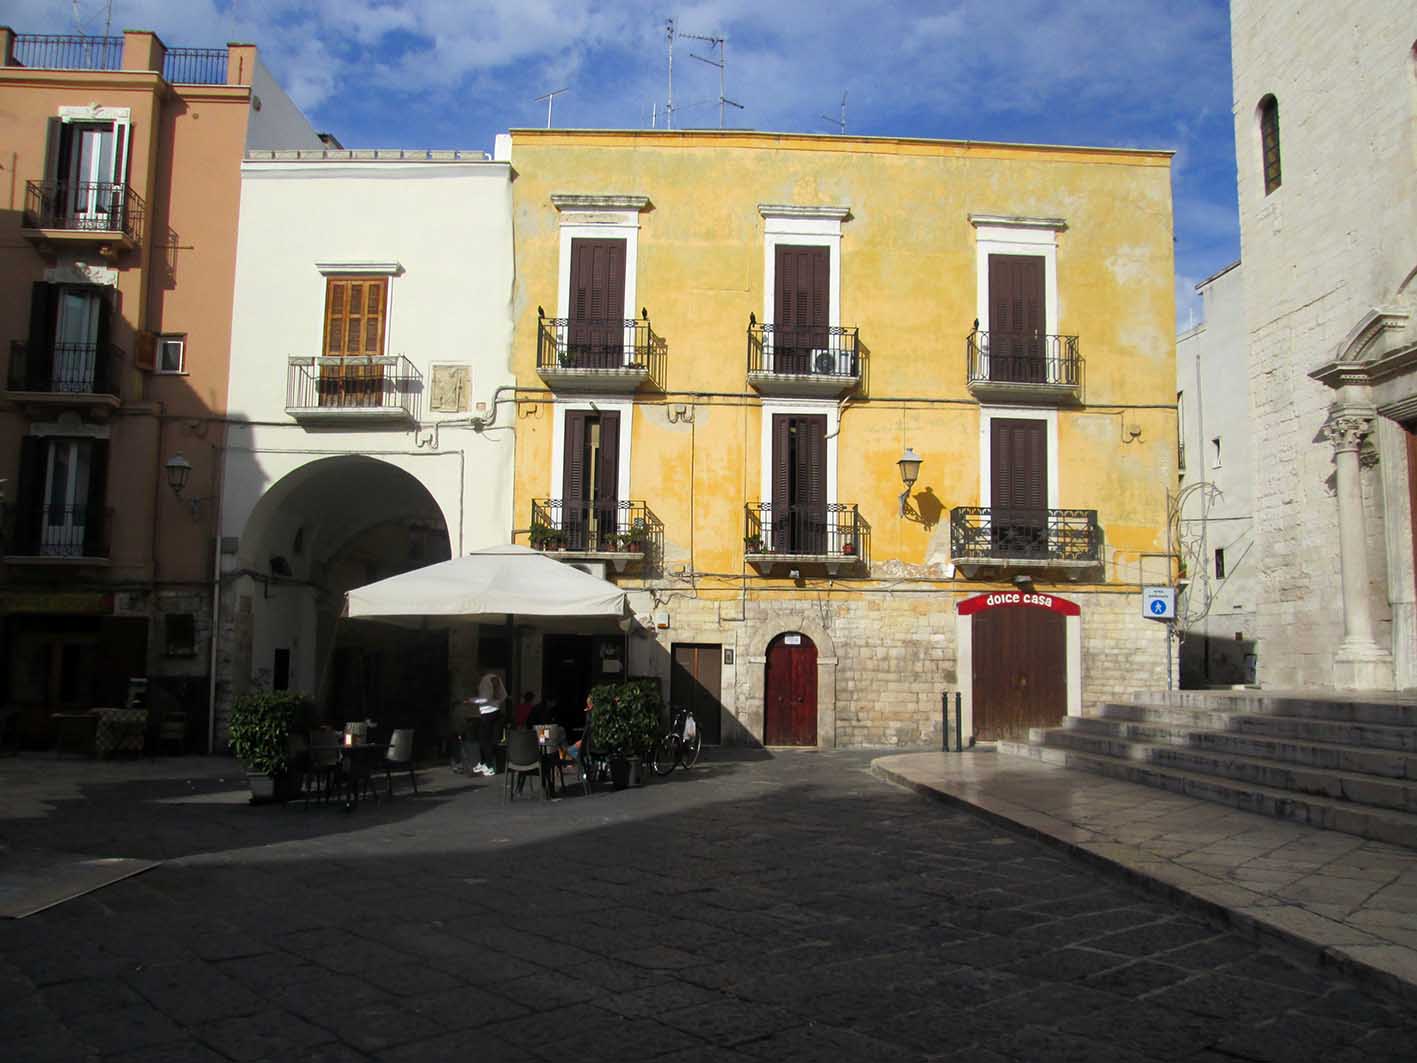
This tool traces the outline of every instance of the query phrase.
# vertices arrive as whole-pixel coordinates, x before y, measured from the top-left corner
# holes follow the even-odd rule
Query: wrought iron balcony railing
[[[6,387],[13,392],[64,394],[73,396],[94,395],[118,396],[119,371],[122,355],[118,349],[106,343],[74,344],[53,344],[49,349],[33,352],[23,343],[12,340]]]
[[[171,84],[189,84],[220,85],[226,83],[228,55],[226,48],[168,48],[164,59],[163,78]]]
[[[113,509],[96,505],[23,507],[12,503],[3,505],[3,517],[0,521],[0,536],[3,540],[3,553],[8,557],[69,559],[88,558],[107,559],[110,555]]]
[[[366,419],[373,414],[418,420],[422,390],[422,376],[405,356],[311,357],[292,356],[288,362],[287,411],[298,417],[305,415],[331,419],[346,415],[353,419]]]
[[[145,210],[145,202],[126,184],[106,182],[29,181],[26,186],[24,224],[25,228],[100,233],[121,233],[134,243],[141,242]]]
[[[18,34],[14,36],[13,54],[16,65],[32,69],[77,70],[118,70],[122,68],[123,37],[99,37],[79,35],[54,35]]]
[[[1073,509],[1008,509],[985,507],[957,507],[951,510],[951,554],[955,563],[1022,561],[1082,563],[1100,563],[1102,559],[1102,535],[1095,510]]]
[[[1081,384],[1082,360],[1078,354],[1078,336],[991,332],[976,331],[969,334],[967,345],[969,384],[992,383],[1034,385],[1053,385],[1065,388],[1074,388]]]
[[[829,378],[844,385],[861,378],[861,353],[857,328],[844,326],[790,326],[756,321],[756,315],[751,315],[748,330],[748,372],[750,376],[763,375]]]
[[[639,380],[661,380],[666,347],[663,339],[653,332],[646,309],[640,318],[581,319],[567,318],[547,318],[539,307],[538,326],[537,369],[545,377],[575,377],[581,380],[600,378],[623,382],[631,378]]]
[[[745,508],[745,555],[751,558],[792,557],[822,559],[865,564],[869,562],[870,526],[860,515],[856,505],[834,503],[819,507],[801,506],[776,507],[770,502],[748,503]]]
[[[663,525],[642,500],[622,500],[611,503],[573,502],[561,499],[535,499],[532,504],[530,539],[533,549],[570,552],[582,554],[637,555],[642,558],[658,557],[662,546]]]

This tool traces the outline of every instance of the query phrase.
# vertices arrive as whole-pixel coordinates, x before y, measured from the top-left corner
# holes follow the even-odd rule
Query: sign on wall
[[[1075,603],[1055,595],[1034,591],[1001,591],[977,595],[959,602],[956,611],[961,615],[970,615],[989,609],[1004,607],[1023,607],[1042,608],[1068,616],[1080,616],[1080,607]]]
[[[1169,620],[1175,618],[1175,605],[1174,588],[1167,586],[1151,586],[1143,588],[1142,601],[1142,615],[1148,619],[1159,620]]]

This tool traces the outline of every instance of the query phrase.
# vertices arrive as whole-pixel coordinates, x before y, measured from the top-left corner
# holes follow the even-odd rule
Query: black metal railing
[[[532,504],[530,543],[535,550],[563,550],[583,553],[634,554],[657,558],[662,543],[663,525],[642,500],[622,500],[611,502],[577,502],[560,499],[535,499]]]
[[[951,551],[954,562],[1017,560],[1086,562],[1100,562],[1102,558],[1102,535],[1095,510],[1073,509],[1006,509],[987,507],[957,507],[951,510]]]
[[[1043,384],[1077,386],[1081,382],[1082,360],[1078,354],[1078,336],[993,332],[975,331],[967,337],[968,383],[992,382]]]
[[[164,59],[163,78],[171,84],[191,84],[220,85],[226,83],[227,69],[227,50],[223,48],[168,48]]]
[[[31,352],[26,344],[12,340],[6,387],[11,391],[59,393],[77,395],[118,395],[119,371],[123,353],[107,343],[70,344],[53,344],[48,349]]]
[[[129,187],[122,183],[105,182],[29,181],[26,186],[24,221],[25,227],[94,232],[121,232],[136,242],[141,240],[146,203]]]
[[[857,505],[834,503],[816,507],[806,506],[775,507],[769,501],[745,505],[745,554],[783,556],[803,555],[869,562],[870,525],[860,516]]]
[[[861,377],[861,355],[857,328],[844,326],[793,326],[757,322],[755,315],[750,315],[747,337],[749,373],[855,379]]]
[[[94,70],[118,70],[122,68],[123,37],[98,37],[79,35],[52,35],[18,34],[14,38],[13,53],[15,65],[34,69]]]
[[[3,540],[3,554],[16,557],[93,558],[106,558],[110,556],[113,509],[97,505],[24,507],[8,502],[0,513],[0,536]]]
[[[288,364],[287,409],[299,410],[324,409],[401,409],[415,421],[419,415],[422,390],[422,376],[406,357],[396,356],[290,357]]]
[[[554,369],[609,373],[644,372],[656,379],[654,362],[665,354],[664,340],[653,332],[646,310],[640,318],[587,319],[547,318],[539,311],[537,370]]]

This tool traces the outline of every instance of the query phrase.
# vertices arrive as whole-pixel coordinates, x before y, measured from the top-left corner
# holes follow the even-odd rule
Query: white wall
[[[429,434],[433,421],[457,416],[428,412],[432,364],[456,363],[469,365],[472,401],[490,401],[495,387],[514,382],[510,370],[512,257],[509,170],[505,164],[482,162],[351,162],[300,160],[244,163],[228,407],[231,418],[251,426],[234,432],[229,445],[246,456],[228,461],[222,516],[222,535],[241,536],[254,504],[270,485],[293,469],[332,453],[376,454],[411,472],[433,495],[445,515],[454,554],[508,540],[511,526],[512,444],[510,431],[442,430],[435,453]],[[422,427],[304,429],[285,413],[288,357],[320,353],[326,281],[316,262],[397,261],[402,271],[390,280],[386,353],[406,356],[423,377]],[[428,460],[428,455],[463,451],[464,461]]]
[[[1343,636],[1332,446],[1319,435],[1337,392],[1307,376],[1336,357],[1341,341],[1372,307],[1414,303],[1409,278],[1417,265],[1417,95],[1412,51],[1417,29],[1410,0],[1351,0],[1342,4],[1296,4],[1281,0],[1231,0],[1236,147],[1256,463],[1255,515],[1260,554],[1261,681],[1267,685],[1326,686],[1334,681],[1333,652]],[[1390,427],[1371,436],[1369,460],[1362,474],[1371,598],[1378,646],[1391,648],[1399,670],[1410,665],[1415,644],[1411,575],[1411,521],[1389,520],[1390,484],[1400,484],[1406,459],[1397,446],[1379,447],[1380,438],[1401,442]],[[1278,100],[1283,185],[1265,195],[1257,107],[1267,93]]]
[[[310,122],[271,74],[258,55],[252,75],[252,106],[248,121],[246,149],[276,149],[319,148],[323,146]],[[255,104],[259,99],[259,110]]]

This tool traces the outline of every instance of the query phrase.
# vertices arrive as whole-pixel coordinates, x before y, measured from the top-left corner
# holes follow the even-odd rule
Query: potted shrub
[[[300,767],[292,762],[295,745],[303,739],[299,732],[307,725],[312,705],[306,695],[285,691],[252,691],[237,697],[233,703],[228,725],[230,750],[245,768],[252,793],[252,803],[287,799],[300,791],[301,776]]]
[[[842,555],[853,558],[856,554],[856,544],[854,539],[847,538],[843,543],[842,548]]]
[[[621,683],[599,684],[591,690],[593,745],[609,755],[612,781],[616,789],[624,789],[636,777],[645,753],[652,749],[660,730],[662,702],[658,681],[651,679],[634,679]]]
[[[550,535],[549,529],[543,526],[535,526],[530,530],[529,537],[529,541],[530,547],[534,550],[543,551],[547,549],[549,541]]]
[[[760,536],[756,535],[749,535],[744,538],[745,552],[751,554],[760,553],[762,548],[762,540]]]

